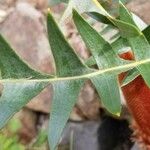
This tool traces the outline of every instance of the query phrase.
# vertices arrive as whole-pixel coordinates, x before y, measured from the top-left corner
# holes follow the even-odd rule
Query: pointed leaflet
[[[37,72],[37,71],[30,68],[28,64],[22,61],[20,57],[16,54],[2,36],[0,34],[0,78],[3,79],[19,79],[27,78],[34,79],[45,78],[49,78],[52,76],[45,74],[47,75]]]
[[[140,75],[139,71],[135,68],[133,69],[132,69],[129,71],[128,72],[126,76],[124,78],[121,84],[122,87],[125,86],[131,82],[135,79]]]
[[[87,72],[88,70],[83,64],[79,58],[78,58],[76,54],[72,48],[68,43],[61,32],[53,18],[49,12],[47,18],[48,35],[51,48],[52,52],[54,56],[56,67],[56,75],[60,77],[70,76],[74,76],[83,74]]]
[[[74,9],[73,14],[73,18],[76,26],[80,34],[87,46],[90,50],[99,68],[100,69],[104,69],[120,65],[122,63],[120,59],[113,50],[109,43],[104,40],[99,34],[99,33],[92,28]],[[91,77],[91,79],[97,90],[101,98],[103,103],[108,110],[113,113],[119,113],[121,108],[120,99],[120,95],[118,82],[117,75],[112,73],[108,74],[106,74],[93,77]]]
[[[103,11],[109,20],[113,22],[115,26],[117,26],[120,30],[122,37],[126,38],[129,42],[130,45],[134,51],[135,57],[137,57],[136,61],[137,60],[142,60],[147,59],[148,61],[150,54],[150,47],[148,43],[148,42],[145,37],[142,33],[137,27],[133,20],[132,16],[131,15],[128,11],[123,5],[120,1],[120,19],[122,20],[118,20],[110,16],[102,7],[97,1],[98,0],[93,0],[95,1],[97,6]],[[149,73],[150,75],[149,68],[146,73],[145,71],[147,67],[148,69],[149,65],[144,63],[145,64],[140,65],[137,67],[142,75],[147,84],[150,86],[150,79],[148,77]],[[142,49],[143,51],[140,50]],[[127,23],[128,22],[130,23]]]
[[[68,119],[78,97],[81,88],[84,82],[84,79],[80,80],[69,80],[69,77],[68,80],[64,81],[56,82],[53,83],[54,93],[53,101],[52,103],[50,119],[49,126],[49,132],[48,137],[51,150],[55,149],[59,141],[62,132]],[[56,67],[56,73],[58,77],[63,77],[80,75],[84,74],[90,70],[85,66],[83,64],[79,59],[72,48],[71,47],[67,42],[64,37],[50,13],[49,13],[47,18],[48,32],[48,33],[51,49],[53,53],[55,59]]]
[[[142,32],[141,33],[141,34],[133,38],[134,37],[128,37],[127,40],[129,43],[134,53],[135,60],[138,61],[146,59],[149,59],[150,57],[150,46],[146,38]],[[137,68],[144,79],[145,81],[148,85],[150,88],[150,77],[149,79],[150,73],[150,63],[146,63],[146,64],[139,65]],[[130,13],[129,12],[121,2],[120,3],[120,19],[124,21],[128,22],[136,27],[135,23],[134,22]]]
[[[24,62],[20,59],[8,44],[0,34],[0,62],[1,82],[0,82],[3,87],[3,90],[1,91],[0,102],[0,128],[2,128],[12,116],[24,106],[32,98],[41,92],[42,90],[49,83],[39,82],[32,82],[26,83],[28,79],[29,78],[33,79],[44,78],[49,78],[52,76],[46,74],[42,74],[32,69]],[[22,80],[22,82],[19,81],[20,77]],[[6,82],[5,79],[9,79]],[[24,79],[27,78],[26,80]]]
[[[31,82],[7,82],[3,83],[3,87],[2,94],[0,98],[0,128],[4,127],[4,126],[11,117],[17,112],[25,105],[34,97],[38,94],[46,87],[47,83],[42,82],[38,81],[40,82],[29,81]]]
[[[51,150],[55,150],[61,136],[61,134],[69,118],[71,112],[79,95],[80,90],[83,85],[83,80],[70,80],[66,81],[63,81],[57,82],[53,84],[54,91],[54,95],[51,109],[51,114],[49,126],[49,130],[48,139],[50,146]]]
[[[126,39],[124,39],[120,37],[119,38],[110,44],[113,49],[117,55],[123,54],[125,52],[129,51],[130,49],[128,42],[127,43]],[[86,63],[87,67],[88,66],[96,65],[96,62],[93,56],[92,56],[88,58],[85,63]]]
[[[116,19],[109,14],[101,5],[98,1],[99,0],[92,0],[95,4],[103,13],[115,26],[117,26],[120,31],[120,33],[121,33],[123,37],[129,37],[129,36],[133,37],[139,35],[140,35],[140,33],[138,29],[133,25],[123,21]],[[126,30],[127,28],[128,26],[128,30]]]
[[[88,12],[87,14],[94,19],[102,23],[112,25],[114,24],[104,15],[97,12]]]
[[[144,34],[146,38],[150,45],[150,24],[148,27],[143,30],[143,34]]]

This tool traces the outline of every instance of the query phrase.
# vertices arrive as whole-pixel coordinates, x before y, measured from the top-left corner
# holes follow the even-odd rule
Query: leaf
[[[25,78],[35,79],[44,78],[48,78],[52,77],[52,76],[42,73],[38,72],[35,70],[30,68],[28,64],[22,61],[20,57],[16,54],[1,35],[0,36],[0,78],[3,79],[8,79],[12,78],[16,79]]]
[[[149,26],[143,30],[143,34],[144,34],[146,38],[150,45],[150,26]]]
[[[27,84],[24,80],[24,82],[2,82],[3,88],[2,94],[0,98],[0,129],[7,123],[9,119],[25,105],[34,97],[40,93],[48,84],[49,83],[43,82],[27,82]]]
[[[132,17],[136,25],[141,31],[145,29],[146,27],[147,29],[147,25],[140,17],[133,13],[131,13],[132,15]]]
[[[107,108],[111,112],[117,114],[120,112],[120,87],[118,86],[118,82],[117,75],[130,69],[137,68],[150,62],[150,58],[148,57],[132,62],[124,63],[117,55],[110,44],[102,38],[100,34],[95,31],[89,24],[80,17],[76,11],[75,18],[77,20],[76,25],[78,25],[79,31],[81,35],[86,42],[86,44],[90,49],[94,59],[96,60],[96,64],[98,65],[98,69],[90,69],[86,66],[85,66],[65,39],[63,35],[59,29],[51,14],[48,14],[47,20],[48,24],[48,29],[49,39],[52,51],[55,59],[56,69],[56,76],[46,75],[42,73],[37,72],[36,70],[32,69],[16,55],[16,54],[8,45],[2,37],[0,43],[0,63],[1,77],[0,81],[3,85],[3,89],[2,94],[0,98],[0,126],[2,127],[12,115],[27,103],[31,98],[35,96],[44,88],[50,83],[52,83],[54,90],[54,94],[53,98],[51,116],[49,126],[49,133],[48,137],[51,148],[51,150],[55,149],[58,143],[63,129],[68,119],[72,109],[79,94],[80,90],[87,79],[91,79],[102,99],[104,105],[108,105]],[[120,25],[120,29],[126,38],[129,34],[132,37],[137,37],[137,35],[141,35],[141,31],[140,31],[133,25],[131,25],[119,20]],[[125,28],[129,26],[128,30],[133,32],[125,34]],[[112,21],[119,21],[108,15],[107,17]],[[8,68],[3,67],[7,64]],[[11,66],[10,63],[11,63],[16,65]],[[9,59],[5,56],[9,55]],[[4,114],[6,118],[2,118]],[[5,57],[7,61],[5,63]],[[11,59],[14,62],[10,62]],[[8,72],[12,70],[12,73]],[[21,73],[19,74],[21,68]]]
[[[135,68],[129,71],[128,72],[126,76],[124,78],[121,84],[122,87],[125,86],[131,82],[135,79],[140,75],[140,72]]]
[[[90,50],[99,68],[100,69],[107,68],[115,66],[120,65],[121,61],[121,60],[116,54],[109,43],[103,39],[101,35],[88,24],[77,12],[77,11],[74,10],[73,13],[73,19],[78,30],[85,43]]]
[[[62,132],[69,118],[71,112],[75,104],[82,86],[83,86],[84,80],[70,80],[72,81],[67,80],[69,81],[55,82],[53,85],[55,93],[53,98],[51,114],[49,125],[48,141],[49,141],[50,146],[51,150],[55,150],[56,147],[60,139],[61,135]]]
[[[92,83],[94,84],[101,99],[103,104],[107,110],[108,110],[112,113],[116,115],[119,115],[121,111],[121,103],[120,92],[118,79],[116,74],[112,74],[108,73],[110,74],[105,74],[104,76],[104,74],[94,77],[91,78]]]
[[[109,43],[102,38],[99,33],[90,26],[77,12],[77,11],[74,10],[73,13],[73,19],[78,30],[85,43],[91,52],[97,64],[99,69],[109,68],[115,66],[121,65],[122,63],[120,59],[116,54]],[[120,113],[121,108],[120,97],[119,87],[118,82],[117,75],[107,74],[103,75],[100,75],[93,78],[90,78],[92,82],[95,86],[103,103],[107,109],[111,112],[115,114]],[[108,93],[111,93],[111,95],[108,95]],[[110,85],[110,83],[114,83]],[[113,90],[116,89],[115,91]]]
[[[90,67],[97,64],[96,63],[96,62],[93,56],[89,57],[86,61],[85,59],[85,64]]]
[[[112,25],[114,24],[104,15],[97,12],[88,12],[87,14],[94,19],[102,23]]]
[[[1,35],[0,36],[0,70],[1,74],[0,78],[2,79],[0,82],[3,87],[3,91],[1,92],[0,101],[0,128],[2,128],[13,115],[18,111],[34,97],[41,92],[43,88],[47,86],[48,82],[42,82],[42,81],[26,83],[29,79],[45,79],[50,78],[53,76],[42,73],[35,71],[37,70],[32,69],[24,62],[21,59],[12,49]],[[17,81],[21,79],[22,83]]]
[[[127,40],[120,37],[119,38],[110,44],[113,49],[117,55],[123,54],[124,53],[128,51],[130,51],[131,48],[130,48],[128,43]],[[96,62],[93,56],[92,56],[88,58],[85,62],[86,65],[89,66],[96,65]]]
[[[119,10],[120,20],[127,22],[132,25],[136,27],[137,27],[133,19],[131,14],[125,7],[121,1],[119,1],[119,6],[120,4]]]
[[[56,82],[53,83],[54,94],[53,99],[51,111],[51,116],[50,116],[48,140],[50,145],[51,150],[55,149],[58,143],[61,136],[61,134],[69,118],[71,112],[75,104],[79,94],[80,90],[83,85],[85,79],[75,80],[69,80],[68,78],[68,80]],[[49,13],[47,17],[48,33],[50,45],[55,59],[56,69],[56,75],[59,77],[75,76],[84,74],[92,71],[90,70],[92,69],[87,68],[80,60],[75,53],[73,49],[68,43],[59,29],[58,26],[50,13]]]
[[[52,52],[54,56],[56,67],[56,75],[60,77],[68,76],[72,76],[79,75],[86,73],[88,70],[84,64],[81,61],[75,53],[71,46],[68,43],[59,29],[56,23],[50,13],[48,13],[47,20],[47,24],[49,40]]]
[[[145,59],[150,58],[150,46],[147,40],[142,32],[141,33],[141,34],[133,38],[133,37],[126,38],[129,43],[134,53],[135,59],[136,61],[140,60],[144,60]],[[146,63],[148,64],[139,65],[137,68],[142,76],[149,87],[150,87],[150,79],[149,77],[150,73],[149,69],[150,71],[150,63]],[[136,27],[136,26],[132,18],[132,17],[129,12],[120,1],[120,19],[131,23],[132,24]]]
[[[109,20],[119,29],[122,36],[125,37],[130,37],[128,36],[132,37],[140,35],[142,33],[137,29],[139,28],[137,28],[133,25],[123,21],[116,19],[109,14],[101,5],[98,1],[99,0],[93,0],[93,1],[97,7],[98,8],[100,9],[104,16],[105,15],[108,19]]]

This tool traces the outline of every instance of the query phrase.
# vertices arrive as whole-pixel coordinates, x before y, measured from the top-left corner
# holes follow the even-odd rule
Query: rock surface
[[[127,6],[128,8],[140,17],[147,23],[149,24],[150,22],[150,17],[149,13],[150,9],[150,1],[148,0],[132,0]]]

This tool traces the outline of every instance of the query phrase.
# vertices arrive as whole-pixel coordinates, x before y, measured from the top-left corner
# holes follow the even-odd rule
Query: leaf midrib
[[[30,79],[32,80],[26,79],[1,79],[0,82],[4,83],[5,82],[51,82],[49,83],[54,82],[60,81],[71,80],[83,79],[87,78],[87,79],[101,74],[114,72],[119,71],[119,73],[118,74],[122,72],[128,71],[128,70],[143,64],[150,63],[150,57],[149,59],[145,59],[145,60],[138,61],[128,64],[122,65],[115,67],[105,69],[101,70],[97,70],[94,72],[83,75],[76,76],[72,77],[58,77],[47,79]]]

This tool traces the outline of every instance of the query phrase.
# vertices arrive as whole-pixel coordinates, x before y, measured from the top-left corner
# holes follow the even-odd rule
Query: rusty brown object
[[[134,137],[140,144],[143,150],[150,150],[150,90],[148,86],[146,84],[144,80],[141,75],[134,80],[130,83],[122,88],[125,99],[128,107],[135,121],[132,127],[135,132],[134,133]],[[121,55],[119,56],[127,60],[134,60],[134,57],[132,52],[128,52]],[[120,81],[121,80],[122,80],[125,74],[126,73],[124,73],[119,76]]]

